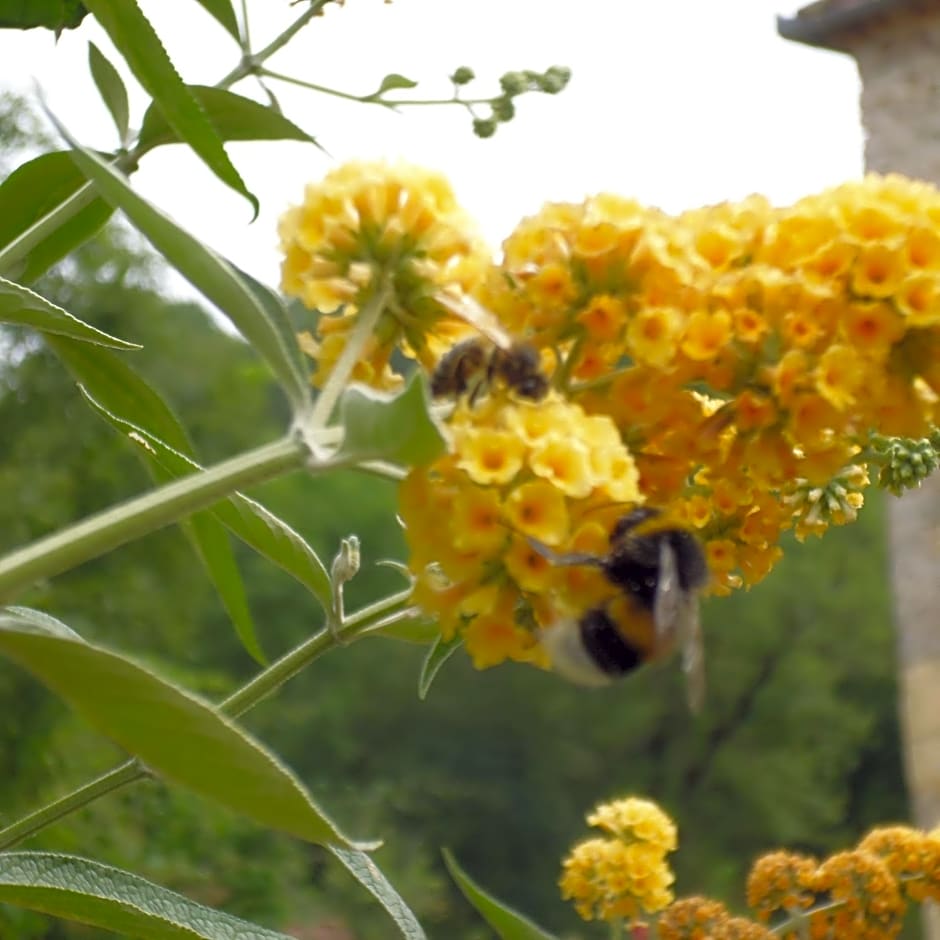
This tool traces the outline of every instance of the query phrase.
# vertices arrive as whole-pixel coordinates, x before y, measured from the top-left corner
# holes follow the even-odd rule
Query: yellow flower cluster
[[[531,546],[529,537],[550,546],[573,546],[582,551],[605,552],[610,529],[627,504],[641,501],[636,468],[610,417],[588,415],[578,406],[553,394],[539,404],[515,398],[503,389],[471,407],[464,401],[457,406],[449,422],[450,452],[434,464],[414,469],[400,487],[399,508],[409,546],[410,564],[416,578],[414,600],[439,619],[445,640],[459,634],[478,669],[509,659],[547,665],[535,626],[547,627],[566,612],[579,611],[610,596],[614,589],[597,570],[584,567],[555,567]]]
[[[651,914],[660,940],[768,940],[775,935],[788,940],[810,937],[814,940],[893,940],[901,930],[908,901],[940,900],[940,829],[927,834],[904,826],[879,827],[868,833],[854,850],[836,853],[820,864],[815,858],[782,851],[766,854],[755,861],[747,881],[747,902],[757,920],[732,916],[721,902],[700,896],[671,901],[672,876],[664,857],[677,847],[676,825],[654,802],[632,797],[598,806],[586,820],[607,835],[577,844],[563,862],[562,897],[572,900],[582,918],[634,923]]]
[[[320,312],[316,333],[301,335],[302,346],[317,362],[316,384],[323,384],[345,348],[358,355],[351,378],[386,389],[399,383],[392,357],[399,350],[430,372],[466,336],[508,334],[536,349],[554,393],[537,404],[475,382],[471,405],[461,400],[449,421],[451,453],[434,465],[413,471],[401,491],[418,601],[440,616],[445,637],[460,635],[481,667],[509,658],[544,663],[537,629],[604,596],[610,587],[590,565],[555,570],[527,539],[535,538],[560,552],[606,553],[614,521],[639,502],[665,509],[672,524],[694,531],[704,548],[710,572],[709,593],[721,594],[762,580],[781,556],[780,534],[791,529],[801,538],[856,519],[878,450],[873,434],[925,437],[940,412],[940,191],[898,176],[870,176],[777,209],[760,196],[672,216],[613,195],[598,195],[576,204],[551,204],[519,225],[504,243],[502,261],[493,264],[442,176],[402,164],[352,163],[331,172],[282,218],[283,290]]]
[[[282,290],[320,313],[316,338],[308,332],[301,335],[302,349],[318,362],[315,384],[322,384],[338,358],[358,317],[371,304],[381,304],[382,313],[352,376],[358,381],[381,388],[393,388],[401,381],[388,364],[396,348],[416,357],[430,368],[446,348],[467,331],[465,325],[448,313],[448,301],[455,302],[478,281],[490,256],[443,176],[406,164],[350,162],[331,172],[320,183],[307,185],[303,203],[286,211],[278,225],[282,252]]]
[[[669,817],[651,801],[631,797],[600,805],[587,819],[589,824],[604,831],[607,835],[584,841],[576,845],[564,861],[560,884],[562,896],[573,901],[577,912],[586,920],[627,921],[662,910],[672,901],[671,885],[674,878],[665,856],[676,848],[676,829]]]

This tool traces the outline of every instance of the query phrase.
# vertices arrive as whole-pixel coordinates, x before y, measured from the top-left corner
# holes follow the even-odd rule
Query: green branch
[[[131,759],[60,799],[19,820],[15,823],[0,831],[0,851],[4,851],[29,838],[56,821],[100,798],[150,774],[137,759]]]
[[[177,480],[99,513],[39,540],[0,559],[0,604],[9,603],[18,593],[37,581],[54,576],[108,552],[121,545],[186,517],[217,502],[242,488],[265,481],[302,467],[309,456],[308,449],[296,438],[290,437],[237,456],[205,470]]]
[[[330,0],[314,0],[304,12],[265,48],[258,52],[244,57],[238,66],[216,83],[215,87],[225,89],[247,76],[253,74],[259,74],[261,64],[290,42],[292,38],[314,18],[318,15]],[[247,17],[245,17],[245,36],[248,31]]]
[[[460,105],[466,107],[477,105],[493,104],[493,97],[483,98],[465,99],[455,96],[447,98],[417,99],[387,99],[375,93],[364,95],[357,95],[334,88],[307,81],[267,69],[260,69],[257,74],[261,76],[320,93],[359,103],[376,104],[388,107],[411,106],[423,106]]]

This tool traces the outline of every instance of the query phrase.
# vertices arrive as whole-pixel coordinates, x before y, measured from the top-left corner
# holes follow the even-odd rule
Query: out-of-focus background
[[[910,819],[899,731],[897,670],[884,501],[873,492],[857,524],[804,544],[786,543],[784,562],[755,590],[704,604],[710,692],[703,716],[689,719],[677,669],[652,668],[618,687],[586,693],[522,665],[476,673],[459,655],[448,663],[423,704],[415,693],[423,649],[377,639],[331,654],[249,715],[246,725],[281,754],[348,831],[387,842],[375,856],[434,937],[479,940],[490,935],[448,882],[438,852],[445,845],[491,891],[568,937],[604,936],[576,919],[557,896],[559,860],[584,830],[583,815],[599,800],[634,792],[658,800],[679,822],[678,893],[707,893],[742,907],[744,874],[755,854],[780,846],[822,855],[851,844],[876,822]],[[606,189],[676,210],[759,191],[782,203],[862,172],[859,72],[852,57],[780,38],[774,13],[785,14],[784,30],[810,42],[843,44],[843,34],[877,42],[916,6],[920,34],[940,21],[927,5],[869,0],[815,4],[809,13],[766,0],[660,0],[644,3],[514,1],[352,0],[313,25],[273,67],[343,90],[368,93],[391,70],[418,80],[421,97],[448,93],[452,69],[469,64],[488,94],[504,71],[567,64],[574,70],[570,88],[556,98],[520,98],[517,118],[488,141],[475,139],[462,109],[408,109],[395,113],[308,92],[278,91],[284,110],[330,152],[299,144],[231,144],[230,152],[264,209],[251,227],[247,205],[212,178],[181,147],[147,156],[134,185],[210,244],[272,286],[277,284],[276,217],[339,158],[396,155],[445,170],[494,245],[542,202]],[[318,849],[257,828],[178,792],[149,783],[95,804],[30,844],[91,855],[307,940],[392,937],[384,914]],[[182,415],[207,463],[282,434],[287,410],[258,362],[126,230],[113,226],[45,278],[40,290],[80,317],[146,347],[136,364]],[[4,330],[0,374],[0,487],[11,496],[0,504],[0,549],[11,548],[147,488],[148,480],[121,440],[83,405],[73,383],[38,340]],[[215,699],[254,672],[179,531],[168,529],[54,580],[28,598],[83,632],[133,653]],[[6,821],[109,766],[120,756],[28,677],[4,665],[0,673],[0,803]],[[10,90],[0,120],[0,171],[7,172],[50,131],[35,114],[34,77],[51,108],[85,144],[114,147],[84,65],[89,37],[118,60],[90,22],[57,42],[44,32],[0,34],[1,81]],[[364,571],[350,586],[350,603],[364,602],[399,586],[377,560],[404,557],[391,484],[352,475],[312,480],[297,475],[252,491],[328,556],[351,531],[363,541]],[[142,2],[186,81],[211,83],[235,65],[238,49],[195,4]],[[246,552],[239,556],[265,649],[275,656],[319,627],[318,610],[290,578]],[[91,938],[104,934],[0,907],[0,935],[21,938]],[[259,46],[297,13],[286,2],[248,3]]]

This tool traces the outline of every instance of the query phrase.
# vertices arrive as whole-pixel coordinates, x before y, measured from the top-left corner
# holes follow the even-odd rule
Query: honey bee
[[[541,638],[549,653],[553,670],[571,681],[588,686],[603,686],[647,663],[664,660],[679,647],[686,676],[689,705],[694,712],[700,709],[704,696],[704,659],[699,612],[698,593],[708,580],[707,558],[692,532],[666,524],[659,510],[642,506],[619,518],[610,536],[610,552],[602,556],[581,553],[559,554],[533,539],[528,541],[540,555],[557,565],[587,565],[597,567],[618,591],[609,602],[586,611],[578,618],[564,618],[542,631]]]
[[[538,352],[527,344],[513,341],[505,348],[482,337],[476,337],[459,342],[441,358],[432,375],[430,385],[432,396],[436,398],[466,395],[471,406],[480,395],[500,381],[521,397],[536,401],[543,399],[549,391],[549,381],[541,371]]]

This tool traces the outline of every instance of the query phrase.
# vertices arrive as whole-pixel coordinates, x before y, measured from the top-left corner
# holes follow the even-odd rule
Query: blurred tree
[[[587,693],[531,668],[512,666],[477,674],[459,653],[446,665],[424,704],[416,700],[421,648],[376,639],[330,654],[247,717],[247,725],[283,755],[349,832],[387,841],[377,858],[433,935],[476,940],[490,935],[445,879],[437,851],[446,844],[481,883],[548,926],[575,929],[575,917],[557,897],[558,860],[584,832],[583,816],[598,800],[633,792],[660,800],[680,825],[679,892],[708,892],[739,904],[751,856],[782,844],[819,854],[845,846],[875,822],[906,817],[894,708],[896,695],[880,500],[873,498],[856,525],[805,545],[789,544],[785,561],[755,590],[705,604],[710,692],[701,718],[688,717],[679,672],[671,666],[648,670],[619,686]],[[100,856],[206,901],[275,926],[307,929],[325,918],[342,919],[361,937],[389,936],[388,918],[320,850],[271,834],[184,795],[149,783],[96,804],[29,844]],[[220,330],[199,306],[164,298],[157,266],[132,237],[113,226],[50,275],[42,290],[79,316],[145,347],[126,356],[182,415],[204,460],[211,461],[282,434],[288,414],[264,371],[240,340]],[[88,409],[62,366],[35,336],[3,329],[0,374],[0,487],[18,498],[0,503],[0,547],[10,548],[145,489],[147,476],[127,445]],[[235,639],[226,616],[178,530],[169,528],[53,580],[22,600],[53,612],[79,630],[151,661],[215,699],[256,669]],[[0,663],[0,802],[8,819],[108,766],[118,756],[21,672]],[[363,540],[364,570],[350,586],[351,606],[398,587],[398,575],[374,562],[404,555],[391,485],[346,473],[312,480],[296,474],[253,492],[329,557],[340,538],[354,531]],[[237,548],[264,647],[274,655],[320,626],[321,614],[308,594],[278,569]],[[77,938],[102,935],[0,907],[0,936]]]

